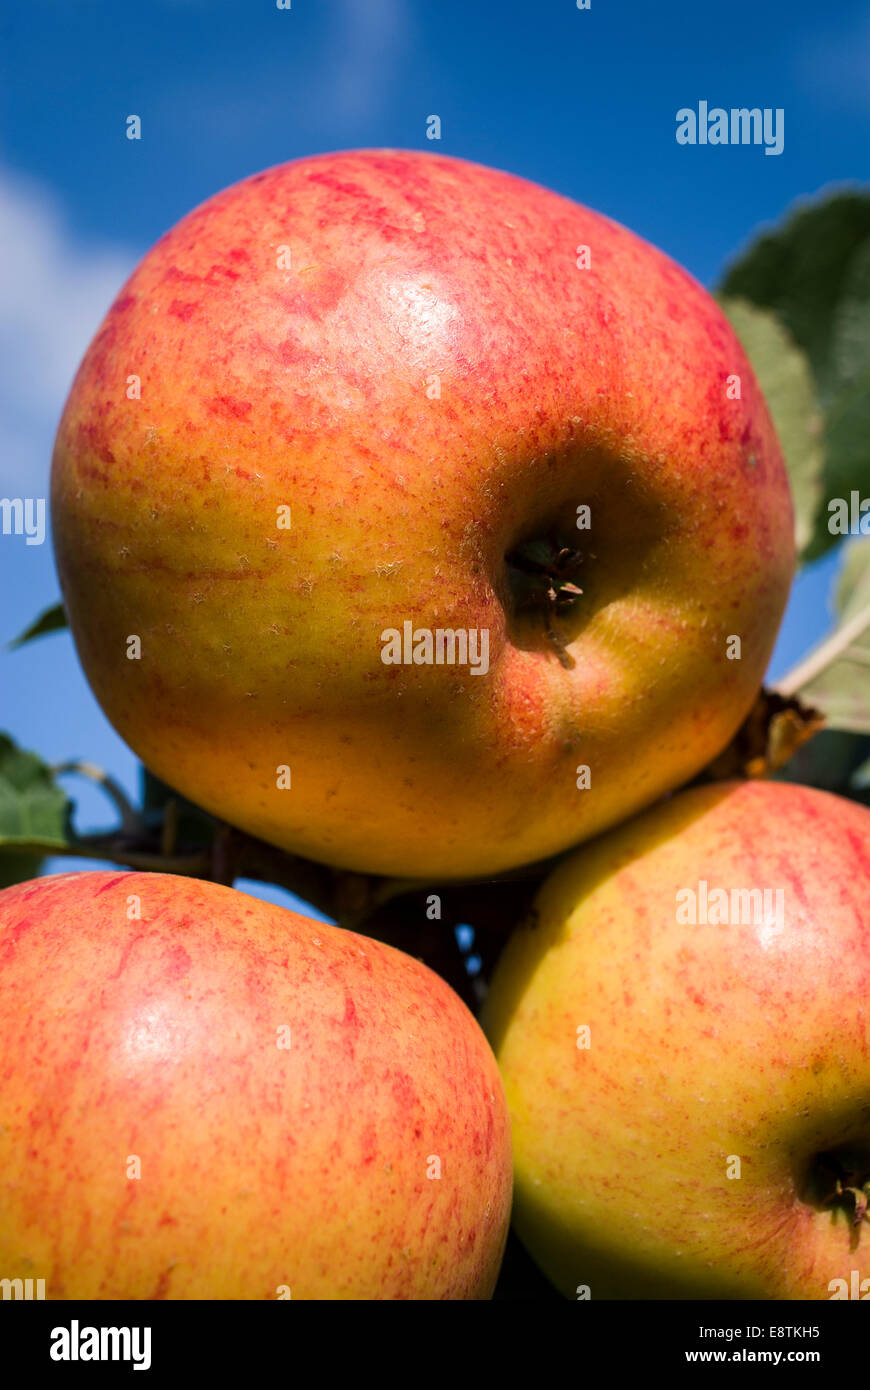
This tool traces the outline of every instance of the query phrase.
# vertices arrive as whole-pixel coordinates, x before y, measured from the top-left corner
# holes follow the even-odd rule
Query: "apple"
[[[0,892],[0,1272],[4,1277],[42,1279],[52,1299],[484,1299],[491,1296],[503,1251],[512,1195],[509,1126],[498,1070],[481,1030],[456,994],[428,968],[393,948],[206,882],[146,873],[88,872],[41,878]]]
[[[514,1135],[517,1231],[537,1263],[564,1295],[596,1298],[758,1298],[819,1300],[865,1295],[870,1289],[870,1233],[863,1221],[870,1156],[870,809],[820,791],[788,784],[744,782],[694,788],[664,802],[567,858],[544,885],[528,923],[514,934],[496,970],[484,1018],[505,1082]]]
[[[59,424],[52,472],[52,529],[66,610],[87,678],[113,726],[155,773],[208,811],[278,846],[351,870],[413,877],[488,875],[552,855],[617,822],[689,779],[727,744],[754,702],[793,575],[793,513],[781,454],[760,389],[733,332],[709,295],[664,255],[609,219],[509,174],[428,153],[375,150],[312,157],[264,171],[214,196],[160,238],[123,288],[86,353]]]

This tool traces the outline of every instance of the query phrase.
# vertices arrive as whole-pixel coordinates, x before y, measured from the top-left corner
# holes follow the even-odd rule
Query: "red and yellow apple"
[[[64,600],[84,671],[111,722],[152,771],[208,810],[275,844],[348,869],[410,876],[489,874],[547,856],[608,827],[681,784],[724,748],[752,704],[770,653],[793,572],[792,507],[779,447],[758,384],[733,332],[710,296],[664,255],[606,217],[506,173],[435,155],[383,150],[322,155],[270,169],[223,191],[186,216],[148,252],[107,314],[77,374],[57,435],[52,478],[53,531]]]
[[[4,1277],[42,1279],[52,1299],[483,1299],[491,1296],[502,1256],[511,1200],[510,1130],[497,1066],[479,1027],[455,993],[425,966],[384,944],[308,919],[215,884],[155,874],[97,872],[43,878],[0,891],[0,1270]]]
[[[588,1289],[592,1298],[759,1298],[824,1300],[870,1290],[870,1231],[862,1216],[870,1173],[870,809],[819,791],[775,782],[712,785],[679,794],[570,856],[545,883],[530,921],[513,935],[494,977],[485,1021],[505,1082],[514,1136],[517,1231],[550,1280],[570,1297]]]

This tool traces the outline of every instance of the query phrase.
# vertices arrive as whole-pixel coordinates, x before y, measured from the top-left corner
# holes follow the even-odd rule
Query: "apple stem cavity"
[[[546,635],[564,668],[571,669],[575,663],[554,628],[554,619],[565,616],[575,608],[584,591],[575,582],[584,559],[581,552],[564,544],[557,538],[540,538],[527,541],[516,547],[506,558],[510,585],[515,611],[541,614]]]

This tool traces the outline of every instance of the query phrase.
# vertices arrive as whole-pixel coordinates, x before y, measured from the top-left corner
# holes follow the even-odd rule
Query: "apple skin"
[[[829,1299],[831,1279],[870,1278],[868,1228],[858,1241],[847,1210],[823,1206],[811,1179],[818,1153],[853,1151],[870,1164],[870,809],[820,791],[778,783],[733,783],[690,790],[648,811],[568,858],[545,884],[536,903],[537,917],[513,935],[495,973],[484,1021],[501,1067],[511,1113],[515,1156],[515,1222],[522,1241],[545,1273],[567,1297],[588,1284],[592,1298],[716,1298]],[[674,894],[703,880],[712,887],[784,889],[784,929],[775,933],[748,925],[677,925]],[[726,1160],[741,1157],[741,1177],[726,1178]],[[577,1028],[590,1028],[589,1048],[578,1048]]]
[[[96,872],[41,878],[0,892],[0,1269],[6,1277],[43,1278],[52,1299],[274,1299],[285,1285],[293,1299],[487,1299],[496,1282],[509,1219],[511,1180],[509,1123],[497,1067],[479,1026],[453,991],[424,965],[390,947],[209,883],[155,874]],[[426,1178],[430,1154],[441,1157],[441,1179]],[[141,1179],[127,1178],[128,1155],[141,1159]],[[132,894],[141,900],[141,920],[126,919]],[[277,1047],[278,1029],[290,1028],[290,1048]]]
[[[487,875],[550,856],[619,821],[690,778],[726,745],[750,707],[766,667],[794,570],[792,505],[779,447],[753,372],[724,316],[706,292],[664,255],[609,219],[509,174],[432,154],[386,150],[328,154],[269,169],[219,193],[180,221],[147,254],[110,309],[78,372],[56,436],[51,517],[63,597],[83,668],[107,717],[150,769],[208,811],[279,846],[350,870],[420,877]],[[575,665],[567,670],[547,633],[544,611],[519,605],[512,560],[519,545],[543,538],[581,550],[580,599],[554,625]],[[475,677],[465,665],[384,665],[382,633],[412,627],[488,631],[489,671]],[[579,766],[591,768],[592,795],[576,788]],[[580,506],[591,507],[591,529],[577,530]],[[739,661],[725,652],[732,634],[743,642]],[[291,529],[278,529],[279,507],[290,506]],[[131,377],[141,381],[141,399],[126,398]],[[128,659],[129,637],[141,638],[141,656]],[[578,269],[580,246],[590,247],[591,267]]]

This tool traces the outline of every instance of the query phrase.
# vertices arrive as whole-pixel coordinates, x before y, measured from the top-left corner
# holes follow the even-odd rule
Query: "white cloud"
[[[57,200],[38,182],[0,168],[0,391],[0,496],[46,496],[51,452],[57,422],[79,361],[110,304],[139,257],[130,247],[84,244],[71,233]]]

